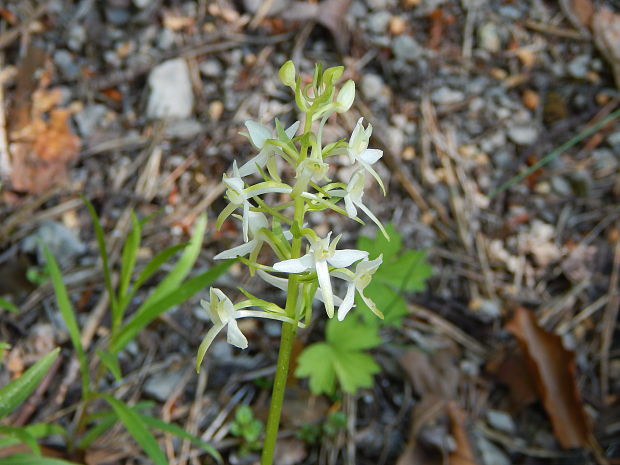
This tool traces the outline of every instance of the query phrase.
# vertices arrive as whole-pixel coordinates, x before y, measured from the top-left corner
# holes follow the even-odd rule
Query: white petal
[[[345,249],[341,250],[337,250],[332,257],[328,259],[329,264],[335,267],[340,268],[344,268],[349,266],[353,263],[357,261],[368,257],[368,252],[354,249]]]
[[[268,156],[269,155],[268,151],[261,150],[258,154],[243,165],[238,169],[239,176],[243,177],[258,173],[257,165],[263,168],[267,162]]]
[[[369,298],[365,296],[362,292],[359,292],[360,295],[365,303],[371,310],[376,315],[380,318],[383,319],[384,317],[383,313],[379,310],[375,303]]]
[[[244,349],[248,347],[248,342],[246,338],[242,333],[238,327],[236,320],[232,320],[228,323],[227,338],[227,342],[239,348]]]
[[[279,272],[294,273],[300,273],[308,270],[314,267],[314,259],[311,255],[307,254],[297,259],[291,259],[278,262],[273,265],[274,270]]]
[[[288,291],[288,279],[274,276],[262,270],[256,270],[259,277],[269,284],[275,287],[284,291]]]
[[[344,197],[345,207],[347,214],[352,218],[356,218],[357,216],[357,210],[354,204],[354,203],[349,195],[348,195]]]
[[[316,261],[316,269],[319,286],[323,299],[328,317],[332,318],[334,314],[333,292],[327,264],[327,262],[323,260]]]
[[[257,148],[262,149],[264,145],[266,140],[272,138],[272,131],[267,127],[259,123],[252,121],[246,121],[245,126],[247,127],[251,141]]]
[[[249,238],[248,236],[249,226],[249,214],[250,204],[247,200],[243,204],[243,237],[245,242],[248,242]]]
[[[285,130],[285,132],[289,138],[293,138],[297,131],[300,125],[300,121],[297,121],[290,126],[290,127]]]
[[[234,258],[247,255],[252,252],[256,246],[259,240],[253,239],[248,242],[224,251],[218,254],[214,258],[214,260],[222,260],[227,259]]]
[[[224,184],[229,188],[237,192],[239,192],[243,191],[244,187],[244,183],[242,179],[238,177],[224,177],[223,180]]]
[[[354,304],[355,287],[351,282],[347,288],[346,294],[341,304],[338,309],[338,313],[337,316],[339,321],[342,321],[346,316],[349,311],[353,308]]]
[[[360,155],[359,153],[359,158],[366,163],[371,164],[373,164],[381,158],[383,154],[383,151],[378,149],[365,149]]]

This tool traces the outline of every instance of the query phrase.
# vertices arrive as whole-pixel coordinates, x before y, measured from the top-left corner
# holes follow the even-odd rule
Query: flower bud
[[[343,86],[338,94],[336,101],[337,107],[337,112],[342,113],[348,111],[352,105],[355,97],[355,84],[353,80],[348,80]]]
[[[280,69],[278,74],[281,81],[284,85],[294,88],[295,86],[295,76],[296,72],[294,63],[290,60],[289,60],[283,64]]]

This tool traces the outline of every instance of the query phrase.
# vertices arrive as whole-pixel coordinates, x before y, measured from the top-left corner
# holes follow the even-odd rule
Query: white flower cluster
[[[382,317],[376,305],[363,294],[383,259],[368,260],[368,252],[351,249],[336,249],[341,235],[331,238],[332,232],[321,238],[303,222],[306,214],[331,209],[363,224],[357,213],[359,208],[387,235],[381,223],[364,204],[362,199],[368,173],[376,180],[385,194],[383,183],[372,166],[382,157],[382,150],[368,148],[373,126],[363,127],[363,117],[359,119],[348,141],[343,140],[323,146],[321,139],[324,125],[331,115],[348,111],[355,97],[355,83],[349,79],[336,94],[335,82],[343,75],[344,67],[323,69],[318,64],[311,84],[304,85],[296,74],[293,62],[283,64],[279,74],[281,81],[295,92],[296,103],[305,116],[305,124],[300,132],[300,122],[296,122],[285,130],[277,119],[274,129],[253,121],[246,122],[247,137],[258,153],[240,167],[233,163],[232,174],[223,176],[228,204],[217,218],[217,229],[232,215],[241,220],[244,243],[216,255],[215,259],[239,258],[269,284],[295,294],[295,302],[287,304],[286,309],[257,298],[244,291],[248,299],[235,305],[218,289],[210,289],[211,300],[202,302],[214,324],[200,345],[197,368],[217,333],[228,325],[228,342],[240,348],[247,348],[247,342],[234,320],[247,316],[267,318],[301,325],[300,320],[310,318],[313,300],[322,301],[328,317],[332,318],[338,305],[337,317],[341,321],[353,307],[356,290],[373,312]],[[342,154],[355,168],[348,183],[334,182],[327,177],[331,166],[327,162]],[[257,262],[260,250],[267,244],[279,259],[271,267]],[[345,298],[334,296],[332,278],[344,280],[347,284]],[[281,180],[288,171],[281,168],[287,163],[295,174],[290,183]],[[260,182],[250,184],[248,178],[262,177]],[[251,306],[262,310],[242,310]],[[271,273],[284,273],[287,277],[278,276]],[[305,243],[306,253],[301,252]]]

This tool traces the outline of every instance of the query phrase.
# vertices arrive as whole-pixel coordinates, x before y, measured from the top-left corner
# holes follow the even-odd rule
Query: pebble
[[[110,7],[105,9],[105,13],[107,21],[116,26],[120,26],[125,25],[129,21],[130,17],[130,13],[128,9],[122,8],[118,8]]]
[[[488,136],[480,140],[480,148],[483,152],[490,153],[501,147],[505,146],[506,142],[506,135],[504,131],[499,131],[499,130],[492,133]]]
[[[475,434],[477,448],[481,458],[481,462],[485,464],[502,465],[511,465],[511,461],[500,448],[480,434]]]
[[[489,409],[486,413],[487,420],[492,427],[500,431],[510,434],[515,434],[516,428],[513,418],[505,412],[493,409]]]
[[[607,136],[607,141],[612,147],[620,149],[620,131],[617,131],[612,133]]]
[[[590,61],[590,56],[585,54],[576,57],[568,63],[567,68],[569,75],[575,78],[580,79],[584,79],[588,76]]]
[[[68,35],[67,45],[71,50],[75,51],[79,51],[85,43],[87,36],[85,27],[82,24],[78,23],[71,26],[69,30]]]
[[[107,107],[102,104],[90,104],[85,106],[82,110],[76,113],[74,117],[81,135],[86,139],[91,135],[93,131],[104,118],[107,112]]]
[[[453,104],[461,102],[465,98],[465,94],[463,92],[446,87],[442,87],[432,92],[431,98],[433,102],[440,105],[444,105]]]
[[[175,32],[170,29],[163,28],[158,36],[157,41],[157,47],[163,50],[168,50],[172,48],[175,44],[176,40],[176,36]]]
[[[420,58],[423,53],[423,49],[414,38],[408,35],[400,35],[394,39],[392,43],[392,50],[397,59],[405,61],[414,61]]]
[[[163,118],[171,118],[186,119],[191,117],[194,101],[189,71],[185,60],[179,58],[166,61],[155,67],[149,75],[148,82],[150,93],[146,110],[147,117],[152,119]]]
[[[391,14],[387,11],[383,10],[369,15],[367,21],[368,30],[376,34],[381,34],[385,33],[388,27],[391,18]]]
[[[153,1],[154,0],[133,0],[133,2],[134,6],[140,9],[143,9],[150,5]]]
[[[497,26],[493,22],[488,22],[481,25],[478,31],[478,38],[480,45],[480,47],[492,53],[500,52],[501,46],[501,40],[499,35]]]
[[[222,65],[219,60],[215,59],[208,59],[203,62],[199,65],[199,69],[201,73],[205,76],[210,77],[221,77],[223,69]]]
[[[79,67],[76,65],[74,57],[69,51],[62,49],[58,49],[54,54],[53,58],[55,63],[60,71],[61,75],[68,80],[72,80],[78,77],[79,73]]]
[[[538,135],[538,129],[534,125],[528,124],[526,125],[519,125],[513,126],[508,129],[508,137],[515,143],[521,145],[528,145],[532,144],[537,141]]]
[[[152,376],[147,379],[144,386],[144,390],[147,395],[159,401],[164,402],[168,400],[172,394],[176,386],[183,376],[183,370],[172,370],[163,373],[159,373]]]
[[[39,246],[39,242],[45,244],[49,250],[55,257],[61,267],[65,267],[71,264],[81,255],[86,252],[86,246],[80,240],[74,232],[61,223],[49,220],[44,220],[41,225],[31,234],[22,240],[21,247],[22,251],[32,253],[36,251],[39,263],[46,263],[42,251]]]
[[[572,188],[569,182],[562,176],[553,176],[550,180],[551,187],[555,193],[564,196],[568,196],[572,194]]]
[[[372,73],[368,73],[363,76],[361,83],[361,90],[365,97],[371,100],[376,100],[380,98],[385,85],[381,76]]]
[[[203,132],[203,128],[199,121],[192,119],[186,119],[184,120],[175,120],[170,122],[165,129],[165,133],[167,137],[180,139],[184,140],[194,138]]]
[[[602,177],[610,175],[615,173],[618,168],[619,162],[612,151],[606,148],[594,149],[591,155],[594,163],[594,167],[597,176]]]
[[[501,307],[500,303],[496,300],[485,299],[481,299],[478,310],[486,319],[493,320],[502,317]]]

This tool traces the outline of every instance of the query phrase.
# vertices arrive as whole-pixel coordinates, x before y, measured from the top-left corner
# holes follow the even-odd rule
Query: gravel
[[[150,92],[146,110],[147,117],[153,119],[173,118],[186,119],[191,116],[194,102],[193,94],[189,72],[186,62],[182,59],[175,59],[166,61],[154,68],[149,75],[148,82]]]

